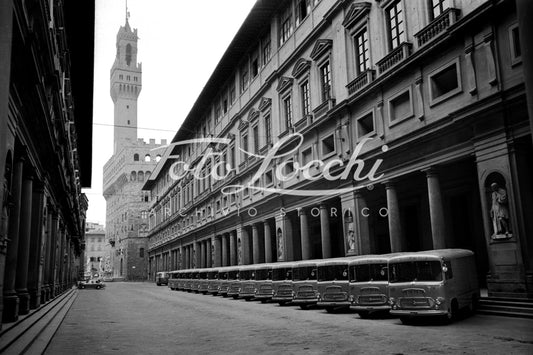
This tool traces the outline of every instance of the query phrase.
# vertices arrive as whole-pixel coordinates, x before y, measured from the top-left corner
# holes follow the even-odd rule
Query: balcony
[[[354,94],[373,81],[375,77],[375,70],[368,69],[363,72],[347,85],[347,87],[349,95],[353,95]]]
[[[404,42],[398,46],[382,59],[376,63],[380,75],[387,71],[393,67],[407,58],[411,53],[412,47],[412,43]]]
[[[432,40],[438,36],[443,33],[459,19],[460,14],[460,10],[455,8],[447,8],[444,12],[425,27],[420,31],[414,35],[416,39],[417,37],[418,46],[421,47],[428,43]]]

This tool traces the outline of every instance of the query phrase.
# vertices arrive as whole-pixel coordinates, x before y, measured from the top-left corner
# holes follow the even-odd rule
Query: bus
[[[326,311],[330,313],[336,310],[349,309],[351,305],[349,297],[349,271],[348,266],[349,262],[358,257],[342,257],[338,258],[327,259],[318,263],[318,278],[317,287],[319,294],[317,304],[318,306],[325,307]]]
[[[315,260],[308,260],[304,261],[298,261],[292,270],[294,295],[292,303],[300,306],[301,309],[307,309],[318,302],[318,292],[317,285],[318,277],[317,266],[319,261]]]
[[[272,300],[277,303],[281,306],[293,301],[292,269],[296,263],[293,262],[281,262],[272,265],[272,283],[273,293]]]
[[[272,264],[257,264],[254,270],[255,288],[255,292],[254,299],[261,301],[263,303],[265,303],[272,299],[273,294],[272,283]]]
[[[388,263],[389,279],[389,300],[391,307],[391,314],[399,316],[402,323],[408,323],[413,317],[434,316],[439,316],[450,322],[456,319],[459,311],[464,308],[471,310],[475,309],[480,296],[474,254],[471,250],[459,249],[440,249],[413,253],[409,253],[391,258]]]

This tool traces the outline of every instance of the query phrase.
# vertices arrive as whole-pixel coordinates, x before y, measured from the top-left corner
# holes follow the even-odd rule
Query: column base
[[[3,300],[3,305],[2,322],[7,323],[14,322],[18,320],[19,312],[19,300],[16,294],[10,294],[8,295],[4,295]]]
[[[17,295],[19,299],[19,314],[22,315],[28,314],[30,309],[30,296],[27,290],[23,289],[24,290],[17,290]]]
[[[29,308],[32,309],[36,309],[40,307],[41,301],[41,290],[39,289],[32,289],[34,290],[29,290]]]
[[[528,285],[524,280],[514,279],[502,279],[494,278],[489,275],[487,278],[487,283],[488,293],[489,297],[500,297],[523,298],[533,298],[533,284]]]

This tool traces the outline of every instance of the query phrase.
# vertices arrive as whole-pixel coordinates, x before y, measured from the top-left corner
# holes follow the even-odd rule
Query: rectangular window
[[[452,63],[434,73],[429,75],[430,103],[432,105],[442,101],[454,95],[462,90],[459,72],[458,59]]]
[[[521,49],[520,44],[519,29],[518,24],[513,24],[509,29],[509,33],[511,56],[511,64],[513,65],[521,61]]]
[[[217,124],[219,120],[222,115],[221,113],[221,109],[220,104],[217,99],[217,103],[215,105],[215,113],[214,111],[215,117],[215,121]]]
[[[235,84],[233,80],[232,83],[230,85],[229,93],[230,105],[234,103],[236,98]]]
[[[228,100],[226,96],[225,96],[223,100],[222,106],[223,112],[223,114],[226,114],[228,110]]]
[[[390,122],[395,123],[402,120],[407,118],[413,115],[413,109],[411,99],[411,90],[407,90],[392,98],[389,102],[389,108]]]
[[[246,90],[248,83],[249,80],[248,63],[246,63],[241,67],[240,88],[240,92],[242,93]]]
[[[330,63],[328,59],[326,62],[321,65],[319,69],[320,79],[321,88],[322,102],[326,101],[332,97],[331,92],[331,72]]]
[[[401,0],[396,0],[388,7],[386,11],[389,33],[389,49],[393,50],[406,40],[404,16],[402,8]]]
[[[230,165],[232,169],[235,169],[236,163],[235,147],[232,145],[230,148],[230,156],[231,162],[230,160]]]
[[[262,41],[262,65],[264,66],[270,60],[271,52],[270,29],[269,28],[269,31],[265,36]]]
[[[302,156],[301,161],[302,165],[306,165],[308,163],[312,160],[312,147],[309,147],[301,152]]]
[[[292,125],[292,97],[289,95],[283,99],[283,110],[285,122],[285,128],[288,129],[293,126]]]
[[[248,135],[246,134],[242,134],[242,150],[245,150],[243,151],[248,152]],[[243,152],[243,159],[245,162],[248,158],[248,154],[247,154]]]
[[[144,248],[140,248],[139,251],[139,256],[140,258],[144,258]]]
[[[252,53],[251,58],[251,77],[254,78],[258,75],[259,69],[259,55],[257,50],[256,50]]]
[[[441,15],[444,11],[450,7],[450,0],[432,0],[432,13],[433,19],[434,19]]]
[[[265,116],[264,120],[265,128],[265,132],[266,142],[267,144],[271,144],[272,142],[272,131],[271,122],[271,118],[270,114],[269,114]]]
[[[298,0],[297,3],[297,9],[296,26],[298,26],[307,16],[310,12],[310,0]]]
[[[370,68],[369,55],[369,49],[368,32],[366,27],[365,27],[355,35],[354,40],[355,47],[356,53],[356,61],[357,71],[358,75],[362,73],[366,70]]]
[[[309,115],[310,113],[310,104],[309,85],[309,81],[307,80],[300,85],[301,102],[302,106],[302,112],[304,116]]]
[[[292,2],[289,2],[288,6],[287,7],[282,13],[280,21],[280,45],[286,42],[291,35],[293,31],[292,16]]]
[[[254,149],[254,152],[255,154],[259,154],[259,129],[258,125],[255,125],[253,128]]]
[[[369,113],[357,119],[357,138],[359,139],[374,132],[375,131],[374,118],[373,112],[369,112]]]
[[[321,140],[322,152],[322,157],[325,157],[330,155],[335,152],[335,148],[334,135],[332,134]]]

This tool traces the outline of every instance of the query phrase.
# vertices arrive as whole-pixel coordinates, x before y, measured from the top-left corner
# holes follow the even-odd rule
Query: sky
[[[133,28],[138,28],[138,61],[142,63],[142,90],[138,100],[138,137],[147,140],[151,138],[171,140],[190,110],[223,54],[254,4],[256,0],[204,0],[196,1],[174,0],[128,0],[127,5],[130,16],[128,21]],[[105,224],[105,200],[102,195],[102,181],[103,167],[113,152],[113,104],[110,94],[110,70],[114,60],[116,51],[116,35],[120,27],[125,24],[126,10],[126,0],[96,0],[94,82],[92,185],[90,189],[83,189],[89,200],[89,208],[87,212],[87,221]]]

